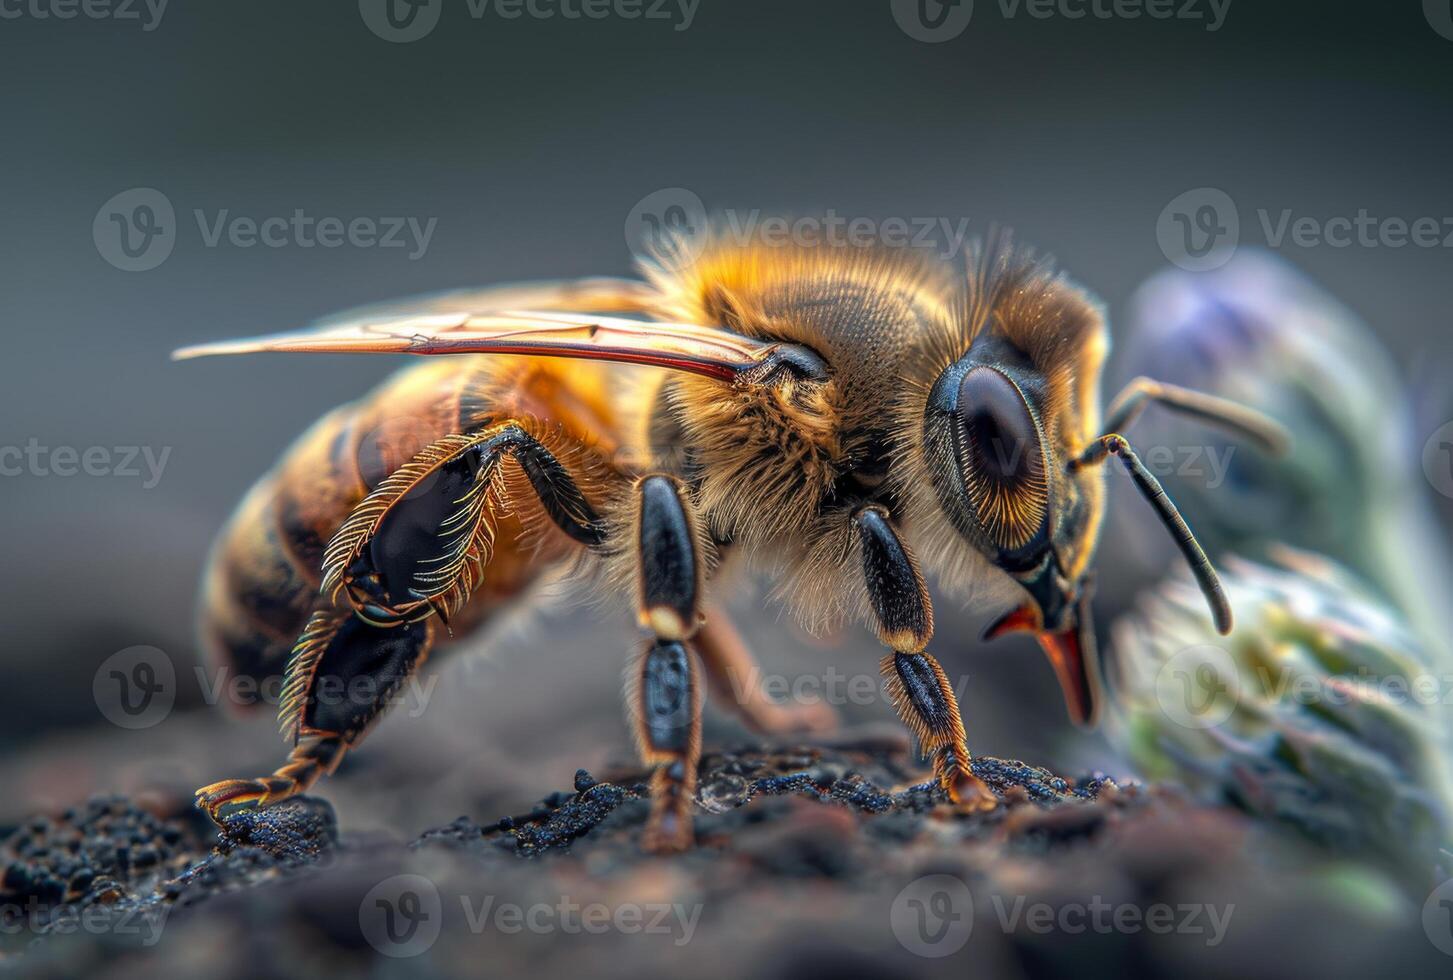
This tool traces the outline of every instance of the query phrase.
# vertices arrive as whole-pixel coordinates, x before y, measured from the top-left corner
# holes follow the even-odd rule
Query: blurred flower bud
[[[1277,549],[1284,571],[1237,560],[1230,563],[1224,581],[1239,623],[1231,638],[1218,637],[1198,592],[1187,581],[1170,583],[1144,599],[1141,610],[1114,624],[1114,705],[1108,734],[1150,778],[1179,780],[1212,799],[1227,801],[1344,857],[1375,860],[1414,888],[1424,886],[1449,841],[1453,796],[1449,749],[1453,744],[1444,703],[1453,683],[1396,613],[1339,565],[1306,553]]]

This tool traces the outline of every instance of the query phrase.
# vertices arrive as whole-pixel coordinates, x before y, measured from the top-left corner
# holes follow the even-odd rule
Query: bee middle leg
[[[884,508],[871,504],[853,513],[852,523],[858,539],[866,584],[881,641],[893,651],[879,662],[889,694],[902,720],[916,735],[922,752],[931,759],[935,778],[953,802],[972,810],[989,810],[998,804],[990,788],[971,771],[966,735],[954,689],[940,663],[925,650],[933,632],[932,608],[926,586],[910,552],[899,538]]]
[[[700,628],[702,573],[700,550],[701,535],[680,484],[668,476],[650,475],[638,482],[636,551],[638,620],[654,635],[636,667],[637,675],[629,694],[640,756],[652,769],[650,784],[651,810],[642,843],[646,851],[673,852],[688,849],[694,840],[692,814],[701,746],[701,695],[696,657],[690,642]]]

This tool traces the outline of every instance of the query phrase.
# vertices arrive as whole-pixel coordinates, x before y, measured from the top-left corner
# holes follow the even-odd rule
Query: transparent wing
[[[336,315],[300,331],[186,347],[173,353],[173,359],[261,352],[440,354],[499,353],[582,358],[657,366],[729,380],[760,364],[779,344],[750,338],[717,327],[554,310],[567,305],[588,308],[604,303],[613,309],[643,310],[646,286],[626,280],[599,279],[466,290],[366,307]],[[550,309],[513,310],[497,304],[519,300],[537,300]]]

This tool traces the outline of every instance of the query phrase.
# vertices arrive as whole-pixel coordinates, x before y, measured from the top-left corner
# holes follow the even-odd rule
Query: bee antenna
[[[1218,574],[1187,523],[1159,481],[1144,464],[1125,438],[1117,434],[1110,434],[1098,440],[1080,457],[1069,464],[1072,471],[1101,463],[1112,454],[1120,458],[1140,493],[1150,504],[1187,562],[1198,586],[1208,604],[1216,629],[1220,635],[1228,635],[1234,627],[1233,611]]]

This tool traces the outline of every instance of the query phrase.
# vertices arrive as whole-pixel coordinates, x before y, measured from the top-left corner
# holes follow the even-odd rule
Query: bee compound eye
[[[952,453],[958,485],[939,487],[940,498],[963,532],[980,541],[996,562],[1018,565],[1039,560],[1049,526],[1049,485],[1043,433],[1026,395],[1010,376],[995,367],[980,365],[969,368],[946,393],[953,401],[945,406],[950,440],[945,448]]]
[[[965,373],[959,385],[954,412],[961,460],[965,461],[973,471],[964,475],[971,486],[982,480],[997,488],[1010,491],[1042,483],[1044,475],[1043,445],[1038,426],[1020,389],[1003,373],[988,367],[977,367]]]

